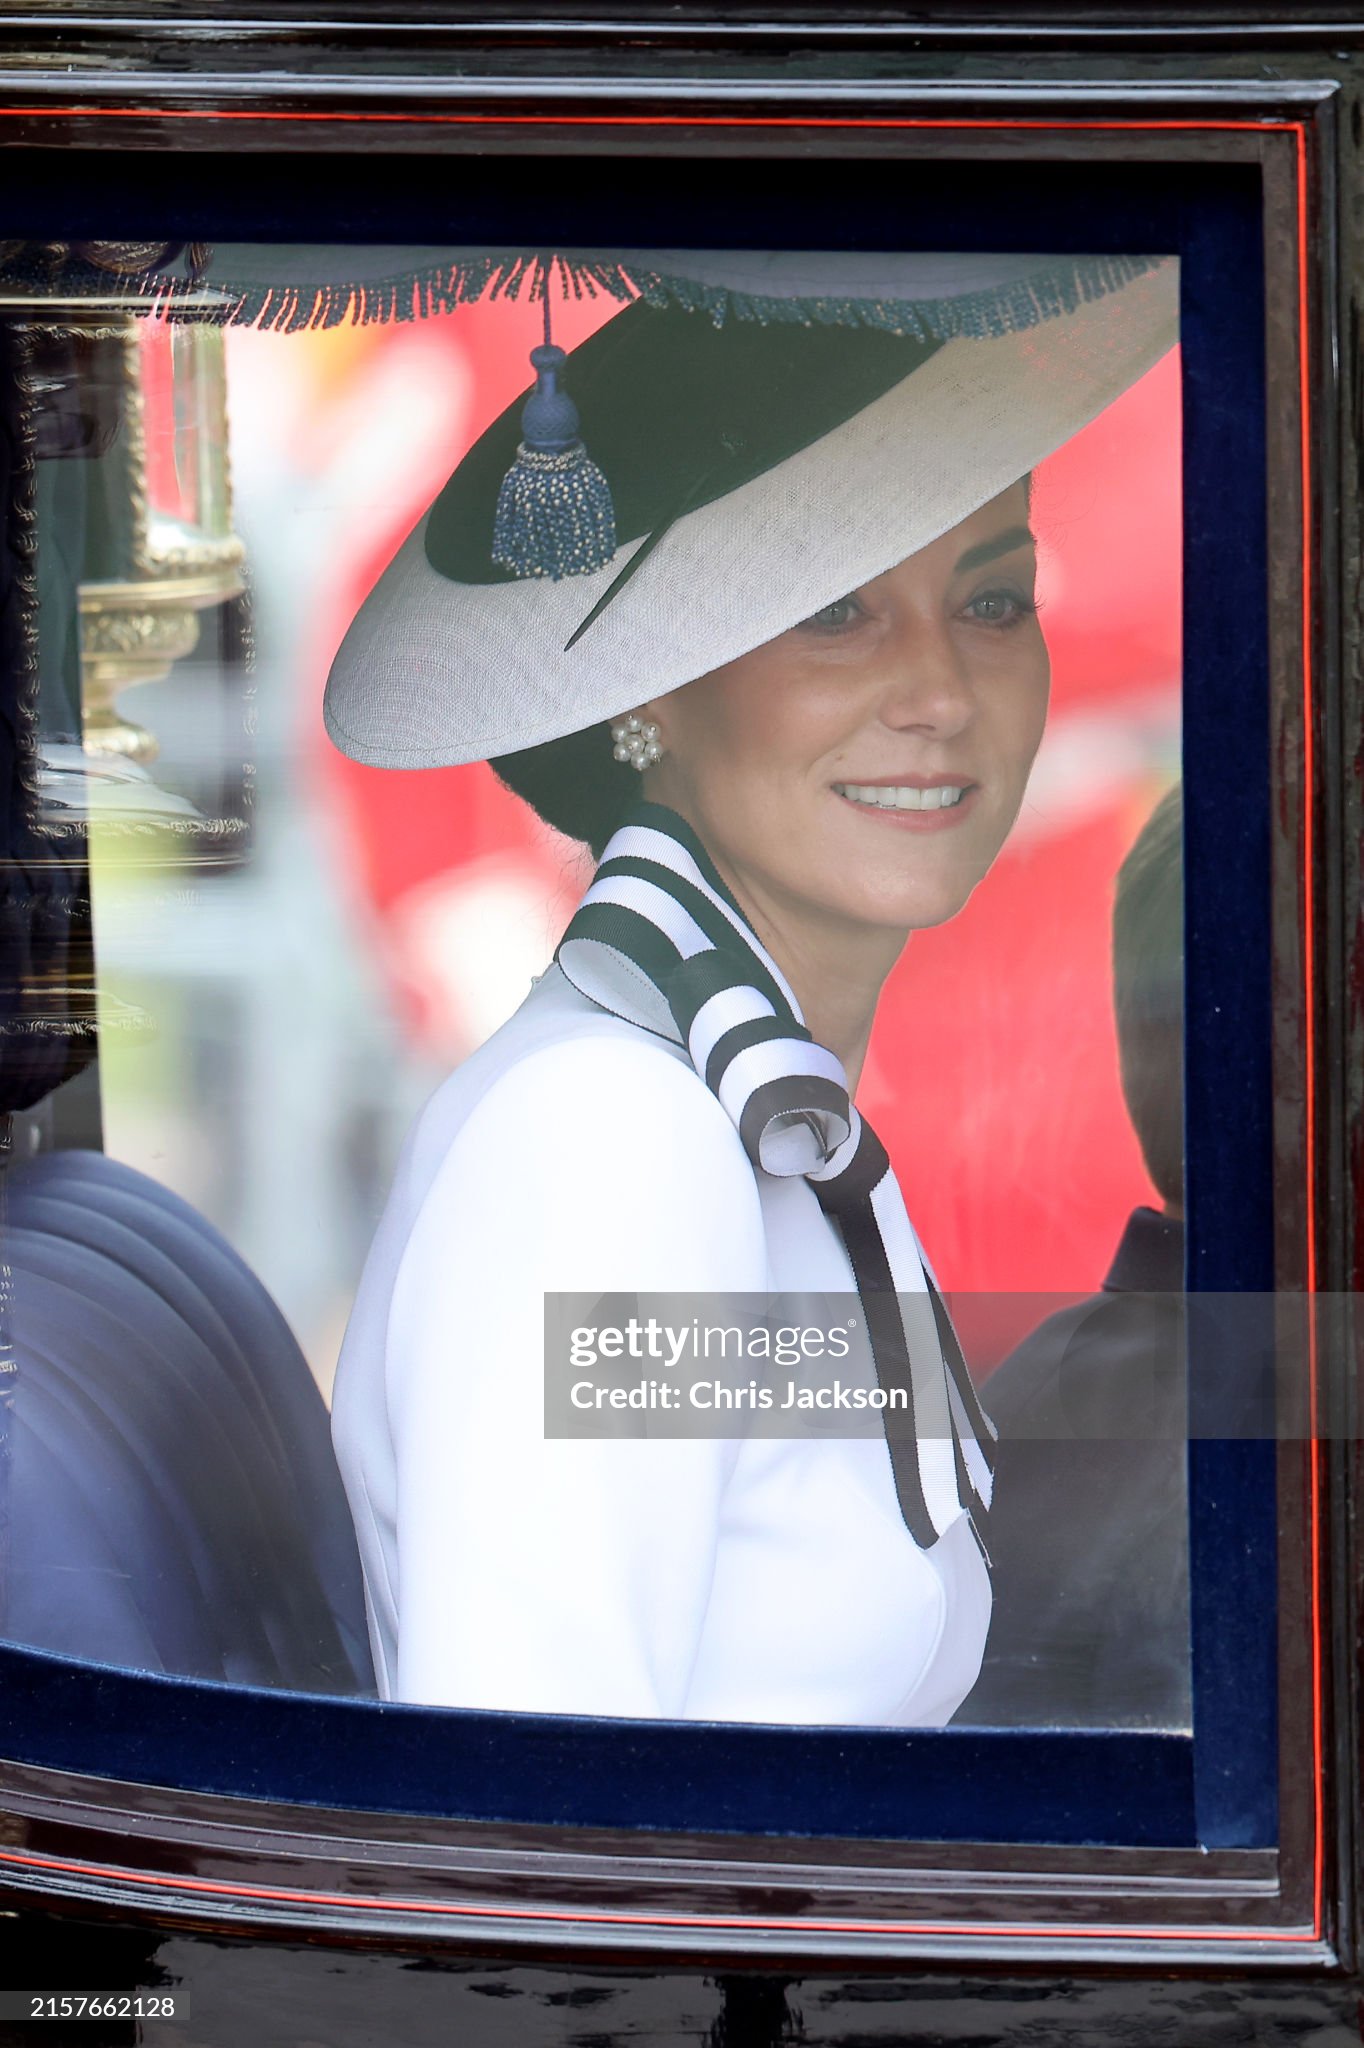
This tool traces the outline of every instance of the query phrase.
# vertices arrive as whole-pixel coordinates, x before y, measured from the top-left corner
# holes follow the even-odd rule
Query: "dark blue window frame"
[[[534,162],[486,176],[468,204],[434,164],[328,157],[325,202],[297,176],[298,159],[186,157],[170,209],[155,157],[42,153],[41,175],[11,180],[19,211],[10,231],[38,237],[180,235],[193,239],[672,246],[925,248],[1171,253],[1181,258],[1185,493],[1185,844],[1188,923],[1186,1094],[1189,1273],[1194,1290],[1266,1290],[1274,1286],[1270,1044],[1270,829],[1262,213],[1258,167],[1235,165],[1105,165],[856,161],[725,164],[718,155],[704,163],[633,160],[626,193],[616,165],[585,158],[547,194]],[[1014,1843],[1266,1848],[1277,1836],[1276,1448],[1271,1442],[1198,1442],[1189,1447],[1194,1733],[813,1730],[557,1719],[291,1696],[133,1674],[0,1646],[0,1746],[11,1760],[49,1768],[285,1802],[501,1822]]]

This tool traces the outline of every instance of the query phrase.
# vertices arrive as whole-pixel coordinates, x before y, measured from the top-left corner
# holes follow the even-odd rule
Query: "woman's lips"
[[[961,821],[973,809],[980,785],[955,778],[933,783],[839,783],[832,785],[835,794],[852,808],[871,820],[921,832],[947,829]]]

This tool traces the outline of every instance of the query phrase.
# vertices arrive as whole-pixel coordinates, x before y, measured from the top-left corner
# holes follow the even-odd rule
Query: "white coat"
[[[552,967],[509,1021],[438,1089],[409,1134],[346,1334],[336,1382],[332,1431],[360,1542],[378,1684],[384,1697],[432,1704],[566,1714],[785,1723],[942,1726],[977,1679],[990,1612],[989,1576],[964,1514],[928,1552],[917,1548],[901,1517],[885,1438],[546,1441],[544,1430],[544,1294],[549,1291],[689,1292],[854,1291],[851,1267],[838,1233],[806,1181],[756,1174],[727,1115],[680,1048],[596,1008]]]

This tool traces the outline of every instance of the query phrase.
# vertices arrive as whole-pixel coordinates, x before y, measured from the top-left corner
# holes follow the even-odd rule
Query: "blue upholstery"
[[[16,1367],[5,1389],[6,1432],[0,1469],[8,1504],[0,1629],[8,1640],[88,1660],[249,1685],[349,1693],[373,1691],[358,1557],[322,1399],[286,1322],[258,1279],[214,1227],[168,1189],[101,1153],[64,1150],[14,1167],[5,1178],[5,1260],[14,1278],[9,1324]]]

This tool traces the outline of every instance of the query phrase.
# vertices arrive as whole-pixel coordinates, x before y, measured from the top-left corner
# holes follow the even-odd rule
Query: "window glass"
[[[1173,260],[955,257],[592,259],[491,292],[491,259],[446,252],[447,291],[366,286],[337,325],[290,317],[198,325],[148,313],[34,338],[40,794],[45,828],[78,861],[88,820],[99,1057],[22,1106],[8,1196],[15,1275],[9,1636],[141,1669],[453,1706],[805,1725],[1189,1728],[1191,1713],[1180,1309],[1183,1268],[1179,373]],[[769,1342],[671,1358],[669,1331],[737,1323]],[[1133,1428],[1126,1388],[1153,1351],[1164,1363],[1156,1411]],[[908,1389],[910,1423],[839,1396]],[[687,1426],[659,1406],[628,1406],[632,1386],[676,1391]],[[615,863],[581,922],[595,854]]]

